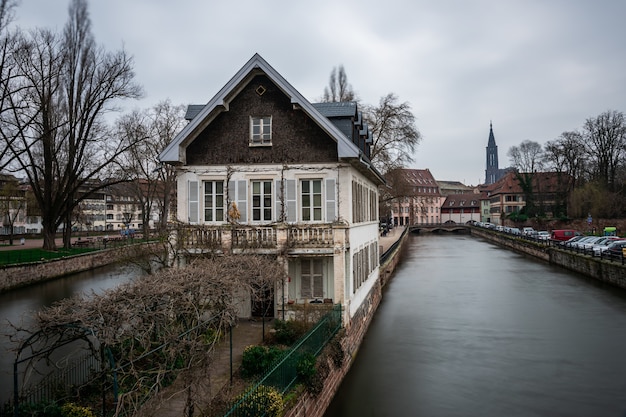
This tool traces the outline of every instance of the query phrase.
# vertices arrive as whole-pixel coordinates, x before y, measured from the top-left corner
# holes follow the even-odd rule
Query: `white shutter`
[[[247,196],[248,192],[247,185],[247,180],[238,180],[237,183],[237,203],[241,217],[240,218],[240,223],[247,223]]]
[[[326,179],[325,202],[326,200],[326,222],[333,222],[337,219],[336,210],[336,179]]]
[[[198,181],[188,181],[188,219],[189,223],[198,223],[199,219],[199,196]]]
[[[297,214],[297,199],[296,180],[285,180],[285,193],[286,215],[286,222],[296,223],[298,217]]]
[[[282,182],[281,180],[276,180],[275,183],[275,220],[278,222],[283,222],[285,219],[282,212],[283,206],[283,187],[281,186]]]

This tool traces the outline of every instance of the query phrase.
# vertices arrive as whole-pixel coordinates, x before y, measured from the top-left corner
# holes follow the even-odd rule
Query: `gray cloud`
[[[258,52],[311,102],[320,98],[332,68],[343,63],[350,82],[363,102],[372,104],[391,91],[412,104],[424,140],[415,153],[416,168],[429,168],[437,179],[460,180],[473,185],[483,180],[489,121],[493,121],[501,166],[507,166],[507,149],[528,139],[543,143],[582,126],[585,119],[610,109],[626,112],[626,55],[624,51],[626,3],[620,0],[585,1],[579,0],[428,1],[424,0],[349,1],[323,0],[307,3],[280,0],[227,2],[144,0],[93,0],[89,5],[95,39],[109,50],[124,48],[135,57],[137,80],[144,85],[148,97],[132,106],[147,107],[167,98],[176,103],[206,103],[254,53]],[[62,28],[66,19],[68,1],[27,0],[19,7],[17,24],[25,28],[40,26]]]

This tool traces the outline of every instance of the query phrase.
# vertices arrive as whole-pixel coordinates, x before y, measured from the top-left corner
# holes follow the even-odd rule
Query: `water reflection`
[[[416,236],[411,239],[408,255],[387,288],[383,301],[351,369],[325,416],[410,416],[621,416],[626,414],[626,362],[623,354],[626,343],[626,293],[468,236]]]
[[[14,350],[16,346],[10,342],[7,335],[12,333],[10,322],[27,328],[32,321],[33,314],[43,307],[48,306],[61,299],[81,295],[97,294],[131,280],[142,273],[139,267],[132,265],[110,265],[93,270],[87,271],[0,294],[0,386],[0,405],[8,399],[13,386],[13,365],[15,358]]]

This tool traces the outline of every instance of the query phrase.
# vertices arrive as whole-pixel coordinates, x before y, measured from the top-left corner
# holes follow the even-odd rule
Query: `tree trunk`
[[[56,236],[56,229],[52,226],[48,226],[44,224],[42,232],[43,238],[43,250],[56,251],[57,249],[55,240]]]
[[[63,247],[66,249],[71,249],[71,229],[72,225],[71,220],[71,212],[70,212],[66,214],[64,223],[63,240]]]

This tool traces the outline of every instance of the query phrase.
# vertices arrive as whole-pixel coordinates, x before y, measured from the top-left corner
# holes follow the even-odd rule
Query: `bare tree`
[[[597,180],[610,191],[615,191],[617,187],[616,180],[619,166],[626,160],[626,121],[622,112],[614,111],[607,111],[597,116],[587,119],[583,127],[583,134],[584,142],[589,158],[589,166],[593,178]]]
[[[536,206],[536,199],[534,187],[535,183],[534,178],[535,173],[542,170],[543,152],[542,148],[540,144],[529,140],[524,140],[519,147],[514,146],[509,149],[508,154],[511,161],[511,165],[516,168],[516,178],[524,194],[525,202],[523,213],[529,217],[533,217],[538,214],[538,209]]]
[[[68,337],[61,338],[57,334],[73,329],[77,332],[76,337],[82,337],[86,329],[97,336],[99,344],[93,343],[91,349],[108,349],[113,359],[121,391],[116,415],[134,414],[147,400],[163,390],[168,381],[177,380],[176,390],[187,393],[189,402],[196,405],[204,400],[201,395],[202,381],[207,379],[213,348],[228,327],[235,324],[240,303],[265,299],[267,288],[274,288],[285,276],[284,267],[273,258],[255,255],[228,255],[211,259],[197,258],[185,268],[167,268],[154,275],[142,277],[99,295],[93,294],[89,297],[65,299],[37,314],[36,327],[29,329],[16,329],[16,336],[24,343],[34,334],[40,334],[48,340],[41,343],[43,355],[53,351],[58,340],[67,341]]]
[[[13,12],[16,6],[16,0],[0,0],[0,123],[5,112],[10,113],[11,107],[9,98],[16,87],[15,78],[16,78],[15,65],[12,54],[12,50],[16,41],[16,34],[8,33],[8,26],[13,19]],[[0,146],[0,170],[3,170],[12,160],[9,146]],[[3,123],[0,129],[5,129]]]
[[[562,133],[560,137],[552,141],[548,141],[544,146],[544,163],[548,169],[561,173],[567,174],[572,180],[572,187],[574,188],[582,183],[587,159],[582,134],[577,131],[567,131]]]
[[[135,111],[121,118],[117,123],[118,135],[128,143],[128,149],[123,156],[123,165],[128,177],[136,179],[127,185],[141,205],[143,229],[145,237],[149,233],[148,226],[154,210],[158,210],[160,223],[155,226],[162,232],[166,231],[170,208],[176,188],[176,175],[175,166],[159,163],[158,156],[173,138],[184,126],[184,112],[186,108],[182,105],[174,106],[168,99],[157,104],[153,108],[143,111]]]
[[[329,85],[324,90],[322,101],[325,102],[335,102],[358,101],[355,93],[352,87],[348,82],[346,73],[343,64],[338,67],[334,67],[329,78]]]
[[[19,72],[19,91],[9,97],[13,111],[10,118],[3,119],[2,139],[16,161],[16,169],[26,174],[42,214],[44,249],[56,250],[55,236],[57,229],[63,224],[64,246],[69,247],[71,235],[71,217],[74,207],[90,193],[78,194],[78,189],[87,187],[96,177],[111,178],[114,174],[105,170],[113,169],[119,156],[129,146],[112,136],[103,119],[104,114],[115,109],[115,100],[141,97],[141,88],[133,82],[132,60],[123,52],[109,53],[97,46],[92,35],[86,0],[72,0],[69,9],[69,19],[61,36],[42,28],[22,37],[12,52]],[[104,180],[97,189],[109,185]]]
[[[528,140],[526,140],[521,143],[519,147],[513,146],[509,149],[508,154],[511,161],[511,166],[517,168],[520,172],[529,173],[537,172],[542,170],[542,162],[543,152],[542,147],[539,143]]]
[[[422,137],[416,125],[416,119],[412,112],[410,102],[399,103],[396,95],[391,93],[380,99],[379,106],[365,106],[364,117],[368,124],[373,137],[373,141],[370,148],[370,160],[377,169],[384,173],[407,166],[413,159],[413,154]]]

